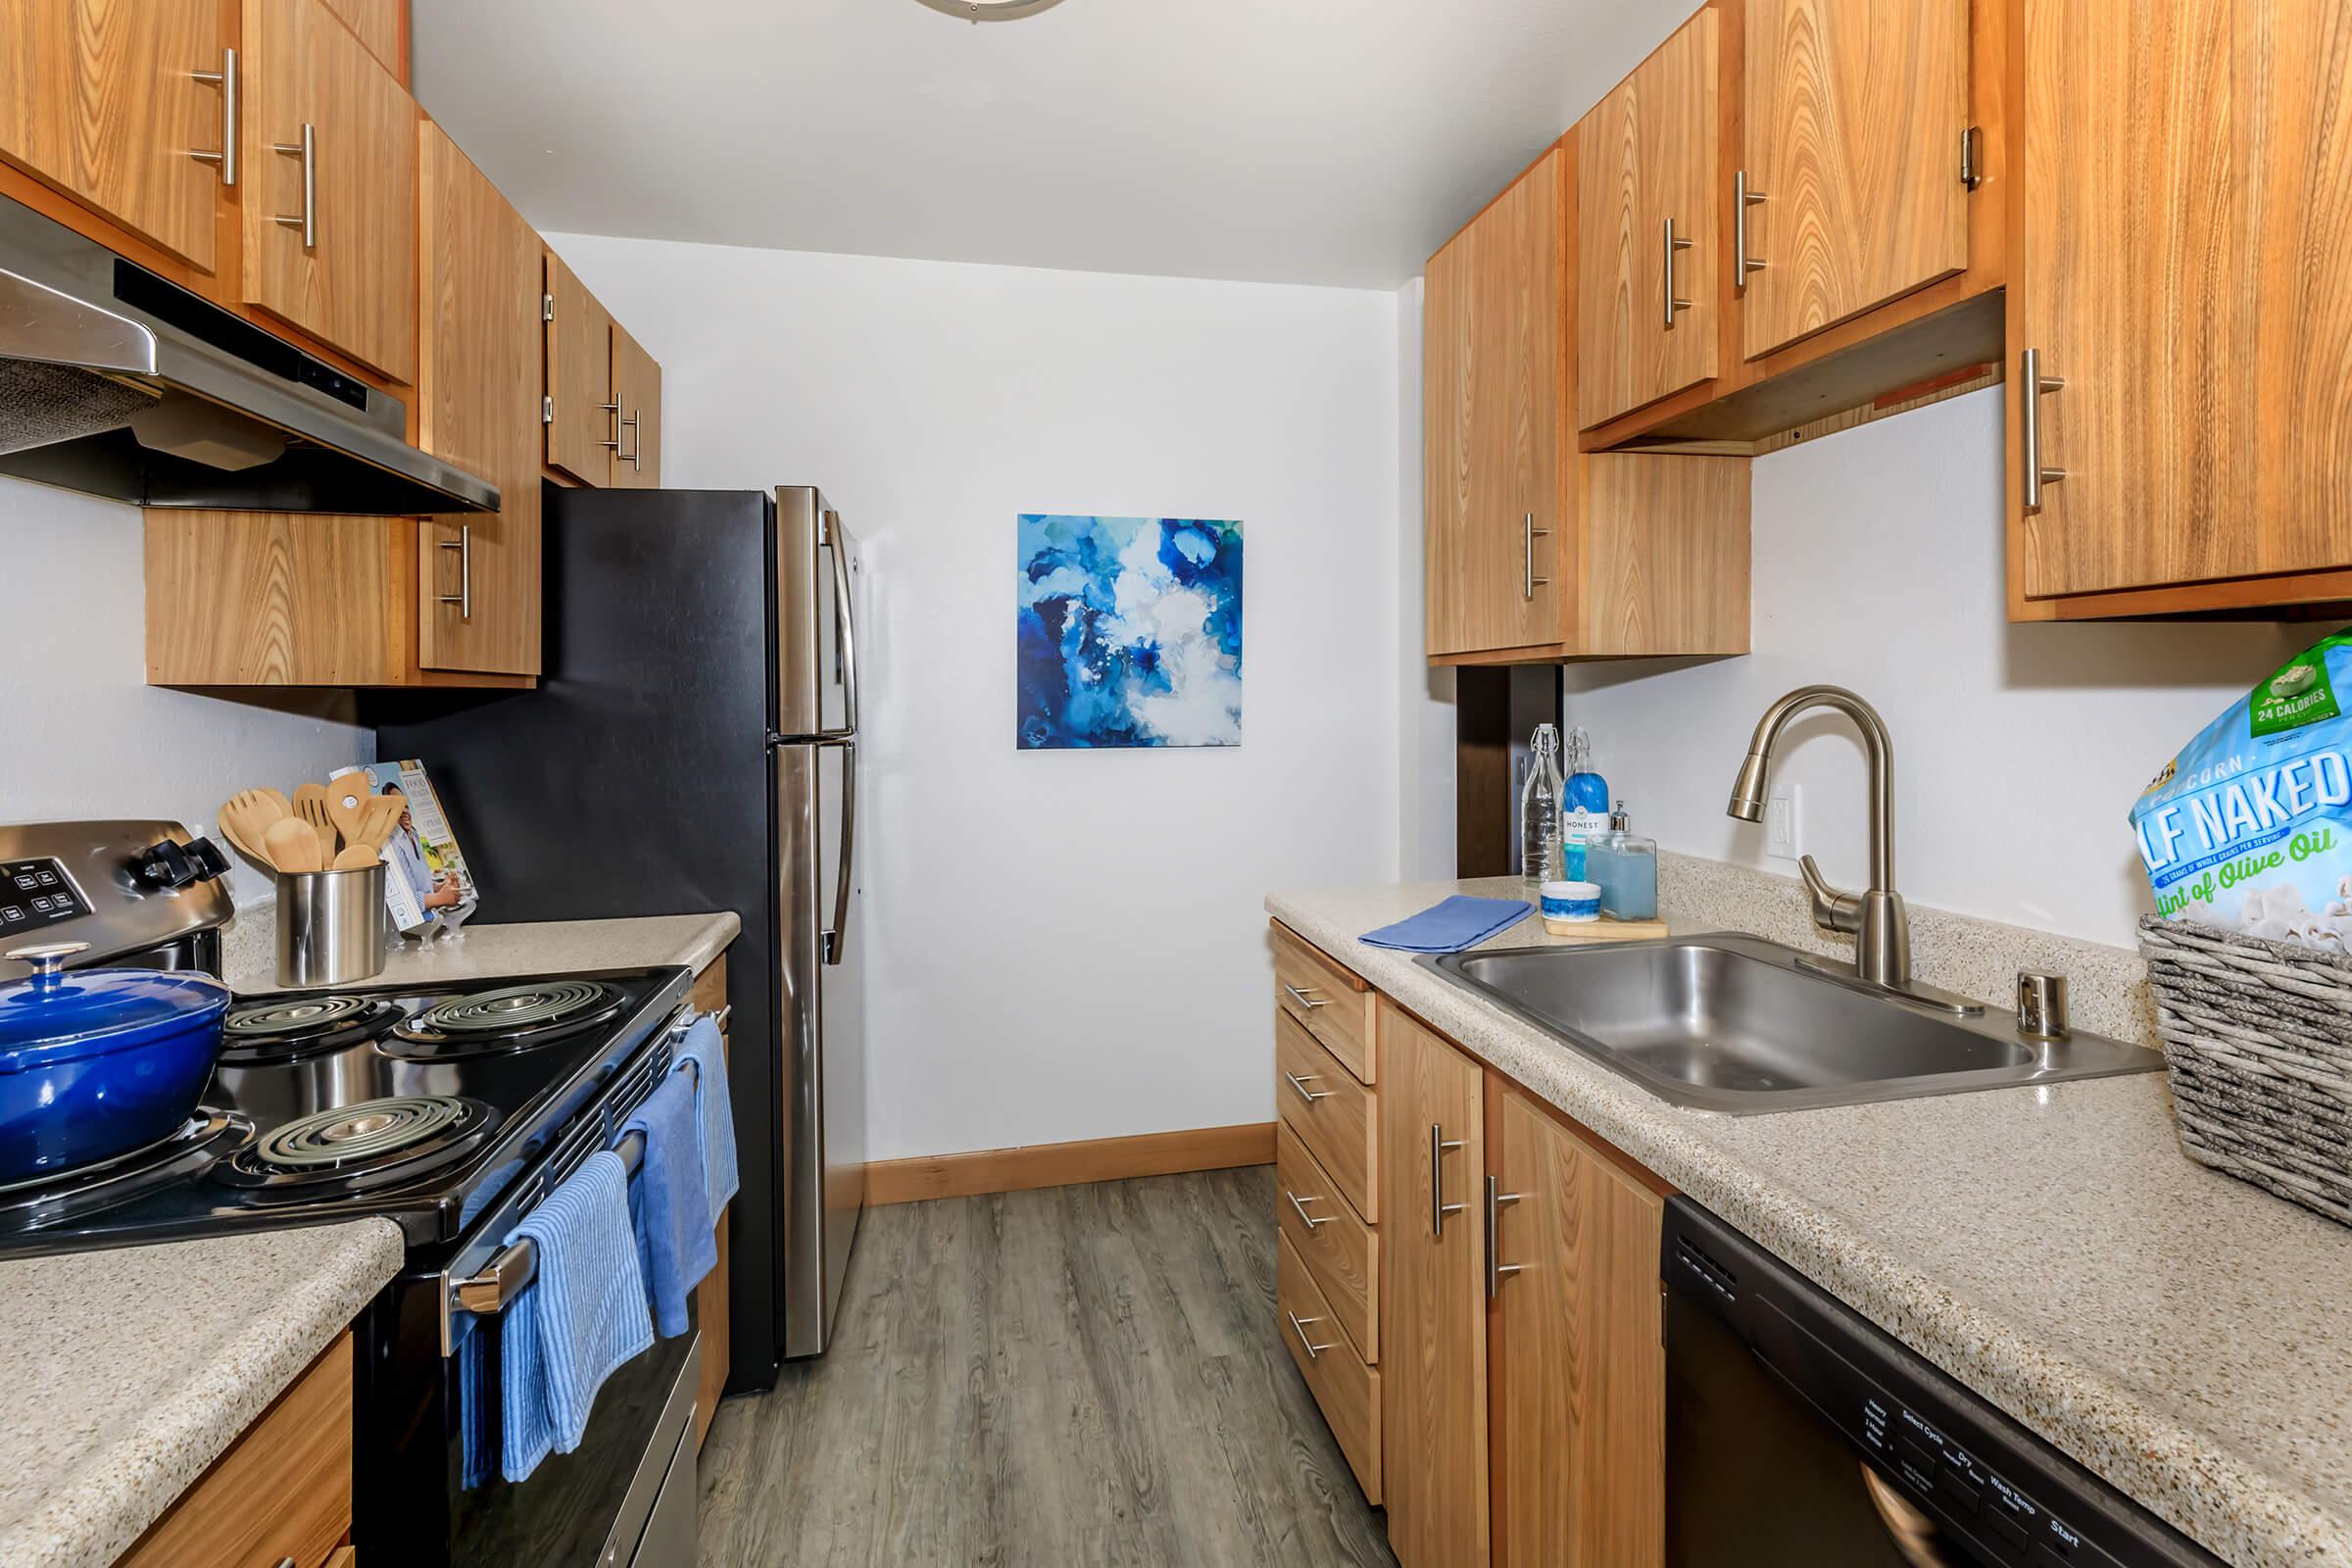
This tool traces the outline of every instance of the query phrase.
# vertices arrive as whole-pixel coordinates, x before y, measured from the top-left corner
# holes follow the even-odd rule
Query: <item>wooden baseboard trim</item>
[[[1096,1182],[1272,1163],[1275,1156],[1275,1122],[1265,1122],[875,1162],[866,1167],[866,1202],[877,1205],[937,1199],[1013,1192]]]

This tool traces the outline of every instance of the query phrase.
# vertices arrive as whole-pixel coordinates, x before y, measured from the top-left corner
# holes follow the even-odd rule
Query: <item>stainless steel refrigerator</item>
[[[863,578],[853,538],[813,487],[760,492],[545,490],[545,675],[530,693],[384,696],[369,705],[379,757],[424,760],[482,889],[477,923],[735,910],[744,928],[729,954],[730,1067],[744,1185],[731,1218],[731,1390],[768,1387],[781,1359],[819,1353],[828,1344],[864,1195],[861,938],[857,829],[858,683]]]

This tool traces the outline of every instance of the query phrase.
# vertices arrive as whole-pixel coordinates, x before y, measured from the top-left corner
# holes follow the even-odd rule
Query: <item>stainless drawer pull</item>
[[[1748,207],[1766,202],[1767,196],[1749,188],[1747,171],[1741,170],[1736,173],[1734,240],[1735,244],[1735,287],[1742,292],[1746,289],[1748,273],[1766,269],[1765,261],[1750,258],[1749,250]]]
[[[237,181],[238,154],[238,54],[234,48],[222,50],[222,63],[220,71],[199,71],[189,74],[196,82],[220,86],[222,94],[222,144],[220,152],[198,150],[189,152],[192,159],[219,167],[221,186],[234,187]]]
[[[1444,1138],[1442,1124],[1433,1122],[1430,1128],[1430,1191],[1432,1235],[1442,1238],[1444,1220],[1446,1215],[1460,1212],[1465,1205],[1458,1203],[1447,1204],[1443,1201],[1443,1192],[1441,1160],[1446,1152],[1459,1150],[1464,1147],[1462,1141],[1448,1141]]]
[[[1498,1193],[1496,1178],[1488,1175],[1485,1179],[1486,1211],[1487,1296],[1492,1300],[1497,1296],[1503,1277],[1517,1274],[1523,1270],[1523,1265],[1503,1265],[1498,1262],[1498,1207],[1520,1201],[1523,1195]]]
[[[2042,490],[2045,485],[2062,481],[2068,476],[2066,468],[2043,466],[2043,440],[2039,405],[2041,396],[2065,388],[2065,379],[2040,373],[2038,350],[2029,349],[2022,352],[2021,377],[2021,439],[2025,513],[2039,513],[2043,504]]]
[[[300,158],[302,199],[300,215],[276,215],[274,220],[278,225],[299,229],[305,250],[315,249],[317,242],[317,185],[316,125],[305,122],[300,142],[293,144],[273,144],[272,150],[282,155]]]
[[[1323,1321],[1321,1317],[1300,1318],[1294,1312],[1286,1312],[1286,1316],[1310,1359],[1317,1359],[1322,1352],[1333,1348],[1333,1343],[1315,1344],[1306,1332],[1306,1325]]]
[[[1533,512],[1524,514],[1523,600],[1532,601],[1537,586],[1548,586],[1550,578],[1537,575],[1535,568],[1535,540],[1539,537],[1550,537],[1551,529],[1536,527]]]
[[[1691,248],[1694,241],[1676,236],[1674,220],[1670,218],[1664,220],[1662,261],[1663,323],[1667,330],[1675,329],[1678,312],[1690,308],[1692,301],[1679,297],[1676,290],[1676,259],[1678,252]]]
[[[622,450],[616,446],[616,461],[628,461],[636,471],[642,471],[642,435],[639,414],[631,414],[620,421],[621,429],[637,431],[637,442],[634,450]]]
[[[1286,1189],[1285,1196],[1310,1230],[1332,1222],[1332,1217],[1317,1219],[1308,1212],[1305,1206],[1305,1202],[1295,1194]],[[1319,1198],[1312,1200],[1323,1200]]]
[[[1331,1098],[1334,1092],[1317,1092],[1309,1090],[1306,1086],[1309,1082],[1319,1081],[1322,1075],[1312,1074],[1303,1077],[1285,1071],[1281,1074],[1289,1084],[1309,1105],[1323,1098]]]
[[[1317,1009],[1331,1004],[1327,999],[1320,999],[1313,993],[1284,982],[1282,989],[1300,1004],[1310,1009]]]
[[[441,594],[437,596],[439,604],[459,606],[461,620],[470,621],[471,611],[470,524],[462,524],[460,537],[457,541],[443,540],[438,542],[441,550],[456,550],[459,554],[461,582],[458,594]]]
[[[611,439],[600,441],[599,445],[615,453],[615,461],[625,460],[625,455],[622,451],[620,411],[622,406],[618,400],[598,405],[601,410],[612,416],[612,435]]]

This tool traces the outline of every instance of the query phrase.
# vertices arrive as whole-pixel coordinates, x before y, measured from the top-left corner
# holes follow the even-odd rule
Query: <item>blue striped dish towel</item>
[[[708,1211],[713,1221],[739,1189],[738,1154],[726,1074],[724,1039],[714,1016],[705,1015],[693,1024],[675,1054],[677,1061],[694,1063],[695,1094],[700,1124]]]
[[[690,1325],[688,1299],[695,1287],[716,1264],[717,1257],[701,1152],[701,1135],[692,1070],[674,1067],[623,1125],[623,1136],[636,1131],[644,1136],[643,1153],[631,1195],[632,1218],[657,1331],[665,1340],[685,1333]]]
[[[1467,950],[1515,925],[1532,911],[1533,906],[1522,900],[1489,899],[1455,895],[1405,919],[1364,934],[1359,940],[1370,946],[1420,954],[1445,954]]]
[[[550,1451],[570,1452],[579,1446],[596,1394],[612,1372],[654,1343],[646,1294],[630,1218],[627,1168],[617,1153],[602,1150],[592,1154],[515,1227],[507,1244],[529,1238],[536,1251],[535,1279],[505,1307],[501,1327],[502,1473],[510,1483],[525,1480]]]

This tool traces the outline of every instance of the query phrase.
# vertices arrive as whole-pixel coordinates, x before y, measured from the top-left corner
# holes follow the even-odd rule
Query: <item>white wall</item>
[[[349,723],[349,694],[281,694],[273,708],[145,686],[142,517],[131,506],[0,478],[0,560],[9,563],[9,585],[0,613],[0,822],[121,816],[172,818],[205,828],[233,790],[262,783],[285,787],[373,756],[369,733]],[[233,887],[240,904],[269,896],[268,877],[240,860]]]
[[[553,243],[664,367],[664,482],[676,487],[820,483],[863,545],[877,616],[863,761],[871,1158],[1270,1120],[1270,982],[1261,896],[1276,886],[1393,878],[1398,861],[1397,318],[1394,293],[1189,281],[561,236]],[[1245,740],[1238,750],[1022,754],[1014,749],[1014,516],[1023,511],[1230,517],[1246,524]]]
[[[1451,879],[1456,870],[1455,753],[1454,670],[1428,665],[1425,654],[1423,431],[1423,281],[1417,277],[1397,292],[1398,582],[1400,684],[1399,694],[1400,872],[1407,881]]]
[[[2009,625],[2003,602],[2001,391],[1995,387],[1761,458],[1753,466],[1753,655],[1677,668],[1660,662],[1568,666],[1567,718],[1592,730],[1603,776],[1629,803],[1637,827],[1669,849],[1793,873],[1793,864],[1762,857],[1763,830],[1723,814],[1733,777],[1761,710],[1786,690],[1818,681],[1853,687],[1884,713],[1895,743],[1898,886],[1912,902],[2125,946],[2148,898],[2126,813],[2148,777],[2236,696],[2326,628],[2213,624]],[[1805,844],[1835,883],[1866,884],[1865,771],[1860,744],[1844,719],[1825,712],[1799,719],[1786,736],[1775,779],[1802,787]]]

